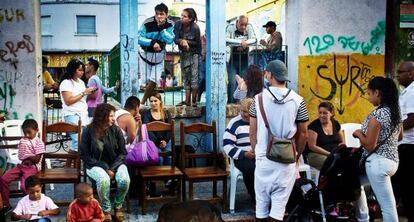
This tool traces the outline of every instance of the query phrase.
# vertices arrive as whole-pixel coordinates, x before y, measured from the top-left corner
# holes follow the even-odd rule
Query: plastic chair
[[[11,137],[18,137],[23,136],[23,131],[22,133],[21,127],[23,123],[23,120],[7,120],[5,121],[4,122],[4,136]],[[8,152],[8,163],[15,165],[19,164],[21,162],[18,157],[18,150],[16,149],[9,149]],[[19,139],[15,141],[11,141],[7,142],[7,145],[15,145],[19,143]]]
[[[352,134],[355,130],[360,129],[361,129],[361,124],[355,123],[343,123],[345,124],[341,124],[341,129],[343,130],[344,134],[344,141],[347,147],[360,147],[361,145],[359,139],[353,137]]]

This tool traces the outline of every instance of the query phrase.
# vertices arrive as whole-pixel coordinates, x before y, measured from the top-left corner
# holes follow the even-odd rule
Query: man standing
[[[277,59],[269,63],[265,70],[264,77],[269,81],[270,86],[261,93],[255,96],[255,100],[250,108],[250,138],[252,149],[256,157],[255,182],[256,206],[256,221],[282,221],[285,212],[285,208],[296,179],[296,163],[291,164],[272,161],[266,157],[267,147],[270,133],[275,137],[285,140],[291,140],[296,147],[296,160],[300,156],[305,146],[307,134],[307,122],[309,118],[305,102],[301,96],[286,87],[287,77],[287,70],[285,64]],[[262,96],[262,105],[264,106],[260,107],[259,100]],[[268,124],[265,123],[264,117],[267,117]]]
[[[400,64],[397,71],[397,79],[400,85],[406,88],[400,93],[399,102],[403,123],[403,138],[398,147],[399,156],[400,160],[398,169],[396,173],[392,178],[394,192],[398,201],[400,196],[404,207],[404,211],[409,222],[414,222],[414,211],[413,213],[414,206],[413,202],[414,196],[414,191],[407,179],[412,176],[412,170],[414,166],[412,159],[414,156],[414,101],[414,61],[407,61]]]
[[[254,202],[255,201],[254,180],[255,160],[255,156],[251,148],[249,134],[249,108],[251,105],[253,100],[250,97],[241,101],[240,108],[240,115],[237,116],[230,120],[226,129],[223,136],[223,150],[228,156],[234,160],[234,164],[236,168],[240,170],[243,174],[243,179],[248,192],[251,197],[251,201]]]
[[[238,19],[235,24],[229,24],[226,28],[226,42],[229,47],[230,45],[230,51],[228,69],[228,102],[233,102],[233,93],[237,86],[235,78],[235,75],[238,74],[242,77],[244,77],[244,72],[248,66],[248,56],[249,50],[248,46],[256,43],[256,38],[253,27],[248,21],[248,17],[244,15],[240,15]]]
[[[280,32],[276,31],[276,23],[272,21],[268,21],[265,25],[262,26],[267,29],[266,30],[267,34],[271,35],[265,41],[264,39],[260,40],[260,44],[264,46],[266,49],[267,50],[272,51],[270,50],[279,51],[281,50],[282,42],[282,37]]]
[[[139,37],[138,42],[144,52],[138,52],[141,59],[140,72],[143,76],[143,81],[147,82],[144,94],[141,103],[144,104],[153,91],[156,86],[157,79],[159,79],[164,71],[165,50],[166,44],[172,44],[174,39],[173,22],[167,19],[168,13],[168,7],[162,3],[155,6],[155,16],[146,19],[139,30]]]
[[[116,94],[116,92],[119,87],[119,82],[117,79],[115,86],[108,88],[104,86],[103,86],[102,82],[97,75],[97,71],[99,67],[99,62],[93,58],[89,58],[88,63],[85,68],[86,75],[88,80],[87,87],[95,87],[96,90],[91,94],[87,96],[88,113],[88,117],[92,118],[95,110],[97,106],[101,103],[102,103],[102,98],[103,94]]]

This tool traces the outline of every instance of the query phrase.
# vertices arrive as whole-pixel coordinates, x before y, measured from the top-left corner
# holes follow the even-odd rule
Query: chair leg
[[[145,178],[142,178],[141,191],[141,204],[142,214],[145,215],[147,211],[146,206],[146,182]]]
[[[128,192],[125,198],[126,203],[127,207],[127,213],[130,214],[131,213],[131,209],[130,202],[129,192]]]
[[[193,200],[194,199],[193,196],[193,181],[191,180],[189,180],[189,201]]]
[[[217,180],[213,180],[213,198],[217,197]]]
[[[182,185],[182,201],[186,201],[186,182],[185,178],[183,178]]]
[[[222,200],[223,208],[223,212],[227,213],[228,211],[228,202],[227,204],[228,199],[226,198],[228,198],[227,193],[227,177],[226,177],[224,178],[223,179],[223,196],[222,198],[223,202]]]
[[[179,183],[177,187],[177,201],[180,202],[182,201],[182,192],[181,194],[182,186],[182,177],[178,178],[178,183]]]
[[[234,213],[235,209],[235,200],[237,184],[237,175],[231,174],[230,179],[230,206],[229,206],[231,214],[232,213]]]

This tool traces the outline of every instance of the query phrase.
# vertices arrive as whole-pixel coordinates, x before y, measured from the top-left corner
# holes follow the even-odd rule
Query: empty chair
[[[7,120],[3,122],[4,126],[4,136],[9,137],[22,137],[23,133],[21,127],[23,123],[23,120]],[[15,165],[16,165],[22,162],[18,159],[18,150],[16,149],[8,149],[8,163]],[[19,139],[14,141],[6,141],[7,145],[16,145],[19,143]]]
[[[361,124],[357,123],[343,123],[345,124],[341,124],[341,128],[344,132],[344,141],[347,147],[360,147],[361,145],[359,139],[353,137],[352,135],[355,130],[361,129]]]

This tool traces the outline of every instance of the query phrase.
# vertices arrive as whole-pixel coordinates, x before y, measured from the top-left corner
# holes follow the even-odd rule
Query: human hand
[[[264,46],[268,44],[267,43],[264,39],[261,39],[260,42],[260,44]]]
[[[188,51],[190,47],[189,46],[187,40],[182,40],[181,43],[181,45],[185,51]]]
[[[109,175],[110,179],[114,179],[115,175],[115,173],[111,170],[106,170],[107,174]]]
[[[6,120],[6,116],[4,114],[0,113],[0,123],[4,122]]]
[[[32,216],[31,214],[26,214],[22,215],[19,215],[20,220],[30,220]]]
[[[48,216],[49,215],[47,210],[42,210],[38,212],[38,216],[45,217],[43,216]]]
[[[59,83],[55,82],[53,85],[54,90],[55,89],[59,89]]]
[[[134,116],[135,121],[137,122],[141,121],[141,116],[138,112],[138,114]]]
[[[118,79],[115,84],[115,90],[119,89],[120,85],[120,83]]]
[[[158,52],[162,50],[160,45],[157,43],[156,42],[153,46],[154,51]]]
[[[352,135],[354,138],[359,138],[362,134],[362,130],[360,129],[356,130],[355,130]]]
[[[242,40],[240,44],[240,46],[244,49],[246,49],[248,45],[246,40]]]
[[[89,95],[95,92],[97,89],[96,87],[89,87],[85,89],[84,93],[85,95]]]
[[[160,143],[160,148],[165,148],[167,144],[166,141],[162,140]]]
[[[255,154],[251,151],[246,151],[244,154],[244,156],[248,159],[255,159]]]

